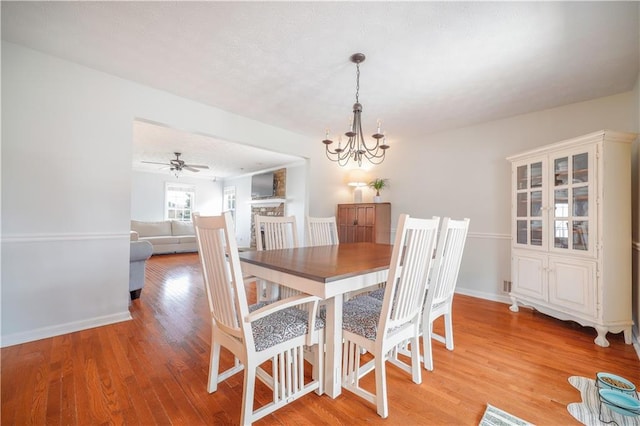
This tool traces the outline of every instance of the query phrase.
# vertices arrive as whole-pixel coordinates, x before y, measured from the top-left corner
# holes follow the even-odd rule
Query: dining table
[[[243,273],[297,290],[323,299],[326,306],[326,322],[325,326],[326,340],[325,370],[324,379],[325,393],[334,399],[341,394],[342,341],[342,311],[344,295],[386,282],[392,253],[393,245],[362,242],[357,243],[343,243],[335,245],[302,247],[295,248],[257,251],[247,251],[239,253]]]

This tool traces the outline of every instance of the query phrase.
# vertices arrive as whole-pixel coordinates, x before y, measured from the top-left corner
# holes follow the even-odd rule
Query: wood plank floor
[[[242,390],[242,374],[229,378],[214,395],[206,392],[210,336],[207,308],[197,254],[153,256],[147,263],[147,282],[141,297],[131,305],[132,321],[97,328],[1,349],[1,425],[32,425],[156,424],[165,425],[238,424]],[[435,371],[423,371],[423,384],[417,385],[392,365],[388,367],[389,418],[385,420],[378,417],[373,407],[346,391],[337,400],[311,393],[257,423],[268,425],[327,424],[444,425],[477,425],[488,403],[539,425],[577,424],[567,411],[567,404],[580,401],[580,394],[566,380],[573,375],[592,377],[599,371],[615,372],[640,385],[640,362],[633,347],[624,343],[621,335],[609,335],[610,348],[602,348],[594,344],[595,331],[524,309],[519,313],[510,312],[507,305],[456,294],[454,305],[455,350],[450,352],[434,341]],[[269,396],[265,388],[256,388],[257,397],[264,402]],[[222,365],[227,366],[233,362],[228,352],[223,351]],[[436,323],[436,332],[442,332],[442,323]]]

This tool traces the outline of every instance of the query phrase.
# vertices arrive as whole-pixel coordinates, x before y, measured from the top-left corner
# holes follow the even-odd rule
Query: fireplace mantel
[[[255,205],[269,205],[285,203],[287,202],[287,199],[283,198],[269,198],[267,199],[258,199],[250,200],[249,199],[248,204]]]

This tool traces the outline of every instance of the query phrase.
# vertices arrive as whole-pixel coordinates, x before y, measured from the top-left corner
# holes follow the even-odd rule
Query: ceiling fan
[[[177,152],[173,152],[176,157],[177,158],[169,160],[169,163],[152,162],[148,161],[142,161],[142,163],[155,164],[159,164],[167,166],[170,166],[171,171],[178,172],[182,172],[183,169],[193,172],[199,172],[198,168],[199,169],[209,169],[209,166],[205,165],[200,165],[186,164],[185,161],[180,159],[181,153]]]

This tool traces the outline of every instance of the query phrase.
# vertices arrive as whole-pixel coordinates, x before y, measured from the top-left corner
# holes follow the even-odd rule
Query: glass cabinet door
[[[558,250],[567,250],[586,251],[590,250],[589,241],[590,228],[589,223],[589,176],[590,152],[582,152],[575,154],[571,154],[554,158],[552,162],[554,180],[552,216],[552,248]]]
[[[516,243],[522,245],[542,247],[544,243],[543,220],[543,161],[537,161],[520,165],[516,167],[516,204],[515,208],[516,212]]]

